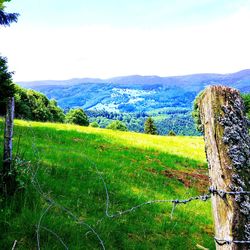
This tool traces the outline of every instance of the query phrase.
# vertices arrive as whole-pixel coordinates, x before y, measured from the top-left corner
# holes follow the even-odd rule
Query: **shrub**
[[[72,109],[67,113],[65,117],[65,121],[68,123],[71,123],[84,126],[88,126],[89,125],[89,121],[87,116],[85,112],[80,108],[76,109]]]
[[[89,124],[91,125],[89,126],[97,128],[99,127],[99,125],[96,121]]]
[[[125,124],[122,122],[118,120],[112,122],[105,128],[115,130],[126,131],[128,130]]]

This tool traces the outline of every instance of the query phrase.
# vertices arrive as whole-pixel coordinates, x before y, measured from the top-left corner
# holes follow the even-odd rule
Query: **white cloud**
[[[206,72],[217,72],[221,73],[232,72],[250,67],[250,52],[249,48],[250,40],[249,28],[250,22],[250,9],[244,8],[231,16],[208,25],[197,25],[190,27],[178,27],[174,29],[153,29],[149,30],[135,29],[120,29],[109,27],[94,26],[59,29],[38,29],[32,25],[28,27],[16,24],[9,28],[0,29],[0,44],[2,54],[8,57],[11,70],[17,71],[14,78],[18,80],[57,79],[65,79],[77,77],[99,77],[103,78],[120,75],[138,74],[149,75],[153,74],[165,76]]]

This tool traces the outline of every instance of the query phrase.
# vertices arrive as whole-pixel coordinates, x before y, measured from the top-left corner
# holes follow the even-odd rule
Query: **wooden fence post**
[[[4,139],[4,144],[3,165],[3,169],[2,173],[3,177],[3,191],[6,196],[7,196],[14,193],[16,187],[15,172],[12,168],[12,151],[13,149],[12,144],[13,134],[14,114],[14,97],[9,97],[6,102],[6,116],[5,120]]]
[[[201,95],[198,100],[199,116],[204,134],[206,152],[209,168],[209,174],[211,187],[213,212],[215,229],[216,250],[227,250],[250,249],[250,195],[246,191],[250,191],[250,140],[247,121],[245,117],[244,105],[242,100],[238,91],[234,89],[222,86],[209,86]]]

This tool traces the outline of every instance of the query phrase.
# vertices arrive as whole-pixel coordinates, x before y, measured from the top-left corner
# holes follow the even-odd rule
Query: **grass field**
[[[123,132],[61,124],[30,122],[16,120],[15,125],[14,147],[20,156],[19,167],[23,173],[19,180],[25,188],[18,191],[12,199],[8,201],[1,199],[0,218],[0,249],[10,249],[17,239],[16,249],[37,249],[37,225],[39,229],[40,249],[65,249],[60,240],[70,249],[101,249],[101,239],[106,249],[196,249],[198,244],[210,249],[215,249],[213,239],[213,229],[210,202],[194,201],[185,205],[177,205],[171,220],[172,203],[158,203],[143,206],[129,213],[113,218],[105,217],[106,203],[106,193],[103,179],[107,187],[110,200],[109,209],[110,214],[125,210],[149,200],[162,199],[182,199],[206,192],[208,181],[206,173],[207,164],[205,158],[202,137],[178,137],[154,136],[127,132]],[[0,122],[0,149],[2,152],[3,136],[3,123]],[[36,177],[38,181],[33,185],[30,180],[32,175],[34,181],[34,171],[37,171]],[[49,207],[44,197],[55,202]],[[98,236],[90,230],[89,226],[93,228]],[[72,212],[76,218],[72,219]]]

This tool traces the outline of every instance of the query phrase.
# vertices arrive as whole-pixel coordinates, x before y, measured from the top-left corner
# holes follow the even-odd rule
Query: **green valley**
[[[196,74],[192,75],[164,77],[154,76],[143,76],[137,75],[111,78],[109,79],[95,79],[91,78],[75,79],[60,81],[47,81],[19,82],[18,84],[41,92],[50,98],[55,99],[60,107],[65,111],[67,111],[72,108],[82,108],[88,115],[91,122],[97,122],[99,126],[105,128],[112,120],[119,120],[126,124],[128,131],[143,132],[143,125],[147,117],[151,116],[155,120],[158,133],[162,135],[166,135],[172,130],[179,135],[190,135],[188,136],[200,135],[195,128],[191,115],[193,103],[196,95],[208,85],[224,85],[236,88],[243,93],[248,93],[250,90],[250,70],[242,70],[242,71],[230,74]]]

